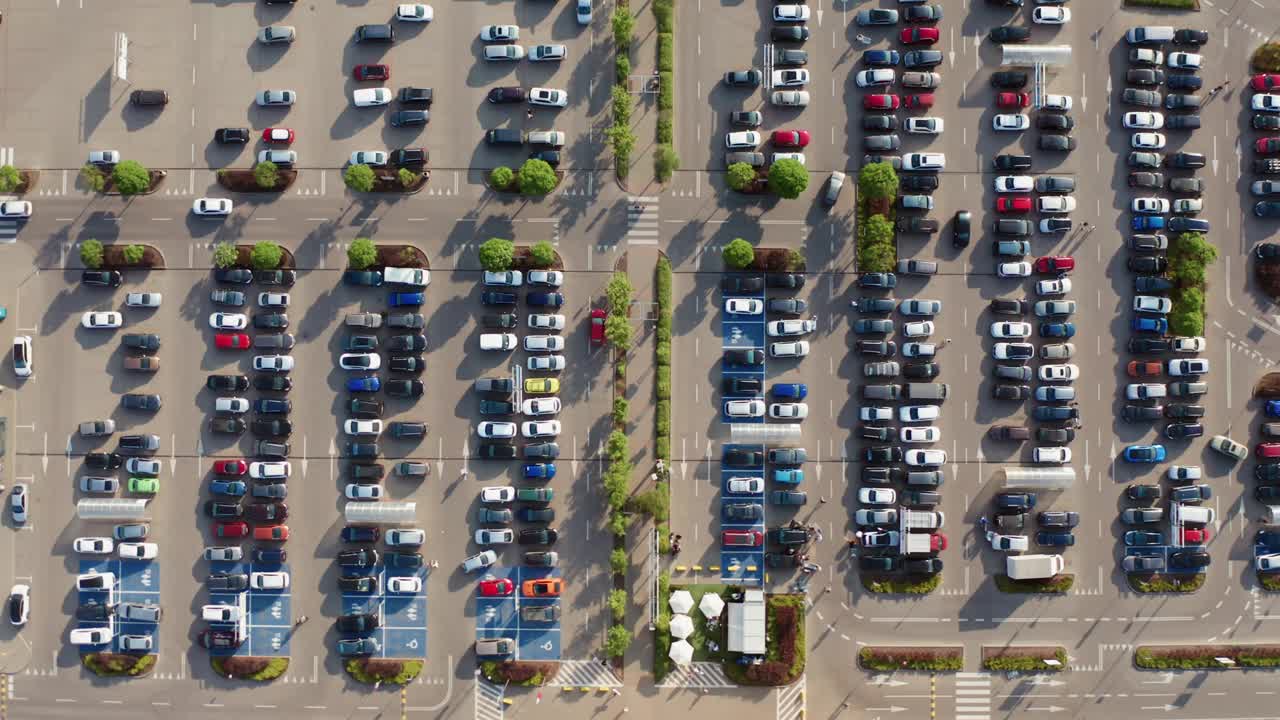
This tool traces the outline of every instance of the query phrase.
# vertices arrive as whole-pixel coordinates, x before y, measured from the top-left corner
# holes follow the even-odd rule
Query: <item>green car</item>
[[[132,493],[147,494],[154,494],[158,493],[159,487],[159,482],[158,478],[131,477],[128,482],[128,491]]]
[[[551,502],[553,495],[552,489],[548,488],[518,488],[516,495],[516,500],[522,502],[527,502],[546,503]]]

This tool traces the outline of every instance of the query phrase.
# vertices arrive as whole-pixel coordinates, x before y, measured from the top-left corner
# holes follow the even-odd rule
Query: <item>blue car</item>
[[[1131,327],[1133,331],[1140,332],[1147,332],[1163,334],[1168,331],[1168,323],[1166,318],[1162,317],[1133,317],[1131,323]]]
[[[899,64],[900,58],[899,52],[895,50],[869,50],[864,52],[862,59],[864,63],[869,66],[895,66]]]
[[[215,495],[219,495],[233,497],[240,497],[245,495],[247,491],[247,487],[246,483],[239,481],[213,480],[210,484],[210,492]]]
[[[803,470],[795,468],[789,469],[775,469],[773,473],[773,479],[776,483],[792,485],[798,485],[802,483],[804,477]]]
[[[548,480],[554,478],[556,473],[556,467],[554,463],[533,463],[524,465],[524,479],[543,479]]]
[[[561,307],[564,303],[564,298],[563,294],[554,292],[531,292],[526,295],[526,304],[530,306],[539,307]]]
[[[1164,229],[1166,225],[1166,221],[1164,217],[1158,216],[1147,216],[1136,216],[1132,218],[1131,224],[1132,230],[1139,231]]]
[[[252,558],[255,563],[273,564],[277,564],[285,562],[287,558],[287,551],[283,549],[273,548],[256,548],[253,552]]]
[[[389,305],[392,307],[416,307],[424,304],[424,294],[416,292],[394,292],[389,295]]]
[[[1280,400],[1268,400],[1265,405],[1264,408],[1265,415],[1269,417],[1280,417]]]
[[[375,376],[370,377],[352,378],[347,380],[346,387],[349,392],[377,392],[382,387],[379,378]]]
[[[1162,445],[1157,444],[1153,445],[1133,445],[1126,447],[1123,453],[1124,460],[1131,463],[1156,463],[1164,461],[1166,457],[1166,453],[1165,449]]]
[[[807,385],[800,383],[777,383],[772,386],[771,390],[774,397],[780,399],[784,398],[797,400],[807,398]]]
[[[1068,338],[1073,337],[1076,331],[1074,324],[1070,322],[1053,323],[1041,322],[1039,330],[1040,337],[1051,338]]]

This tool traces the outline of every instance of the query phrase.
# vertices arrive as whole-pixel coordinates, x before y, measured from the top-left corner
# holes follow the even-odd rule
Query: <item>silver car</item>
[[[798,90],[780,90],[772,93],[771,98],[771,103],[778,106],[795,107],[804,107],[808,105],[810,97],[808,91]]]

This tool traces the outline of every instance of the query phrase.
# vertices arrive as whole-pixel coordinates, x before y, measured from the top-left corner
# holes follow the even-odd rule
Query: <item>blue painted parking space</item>
[[[342,593],[342,607],[344,613],[364,613],[376,615],[380,621],[378,629],[367,635],[378,641],[382,651],[373,657],[390,658],[427,658],[427,569],[423,568],[413,571],[380,567],[376,572],[378,580],[376,593]],[[415,593],[392,593],[388,591],[389,582],[395,577],[418,577],[422,589]],[[368,570],[345,568],[346,575],[364,575],[371,574]]]
[[[208,604],[244,605],[246,613],[244,642],[235,649],[211,649],[210,654],[225,656],[290,656],[290,642],[293,628],[291,588],[283,591],[258,591],[250,590],[238,593],[220,592],[209,592]],[[228,574],[262,572],[290,572],[288,564],[270,564],[235,562],[213,562],[211,566],[211,572]],[[208,623],[212,630],[234,630],[238,624],[232,623]],[[290,574],[291,585],[294,580]]]
[[[754,349],[765,355],[766,337],[764,305],[765,296],[763,288],[759,291],[751,293],[722,292],[721,325],[722,349]],[[763,390],[766,365],[742,365],[721,361],[722,378],[735,377],[755,379]],[[754,300],[760,312],[756,314],[729,312],[729,300]],[[723,403],[719,409],[723,423],[762,423],[764,418],[731,418],[725,414]],[[721,395],[725,399],[760,397],[761,392],[734,392],[726,390]]]
[[[514,660],[559,660],[561,655],[561,616],[549,621],[525,617],[525,613],[536,614],[536,608],[560,605],[560,597],[532,597],[524,595],[523,585],[526,581],[544,578],[561,578],[559,568],[533,567],[521,567],[501,568],[496,566],[489,568],[485,578],[509,579],[514,585],[513,595],[503,597],[482,597],[476,589],[476,639],[505,637],[515,640],[517,648]]]
[[[102,559],[82,559],[79,564],[79,574],[96,573],[112,573],[116,579],[115,589],[110,598],[106,592],[78,592],[78,602],[80,606],[91,602],[104,603],[139,603],[160,605],[160,566],[154,561],[142,560]],[[119,639],[121,635],[152,636],[153,652],[157,652],[160,645],[159,624],[131,621],[127,622],[116,619],[112,645],[93,649],[97,651],[119,651]],[[106,622],[80,621],[76,624],[80,628],[105,627],[110,624]]]
[[[739,478],[766,477],[764,464],[754,467],[732,467],[722,464],[721,469],[720,517],[722,533],[721,540],[721,577],[723,582],[748,583],[762,583],[764,574],[765,512],[765,493],[729,493],[728,484],[731,479]],[[761,509],[760,520],[728,519],[725,515],[726,505],[758,504]],[[764,445],[748,445],[726,444],[723,451],[742,450],[764,453]],[[760,544],[746,545],[728,545],[725,541],[739,538],[749,542],[758,538]]]

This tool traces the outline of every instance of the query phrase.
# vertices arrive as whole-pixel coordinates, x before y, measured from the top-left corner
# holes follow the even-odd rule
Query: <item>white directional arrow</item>
[[[71,474],[71,456],[73,448],[72,443],[72,435],[69,434],[68,436],[65,454],[67,465],[67,473],[69,477]]]
[[[687,465],[686,460],[686,439],[682,437],[681,440],[681,458],[679,464],[679,469],[682,480],[686,477],[686,469]]]
[[[203,444],[202,438],[197,438],[196,452],[198,457],[203,457],[205,454],[205,450]]]
[[[877,675],[872,678],[871,685],[895,687],[902,686],[908,684],[906,681],[897,680],[888,675]]]
[[[1169,712],[1177,709],[1177,706],[1167,704],[1162,706],[1144,706],[1140,709],[1145,710],[1162,710],[1166,712]]]
[[[48,445],[48,433],[45,431],[43,441],[43,449],[41,461],[42,469],[43,473],[47,474],[48,458],[48,453],[47,449]]]
[[[948,54],[949,56],[949,64],[953,69],[956,56],[954,38],[954,27],[949,29],[948,44],[951,49]]]
[[[330,458],[330,469],[331,481],[336,478],[336,459],[337,449],[334,441],[331,437],[328,448],[328,454]]]
[[[1039,686],[1041,685],[1045,685],[1053,687],[1065,685],[1065,681],[1058,680],[1041,677],[1036,677],[1031,680],[1031,684]]]
[[[1154,684],[1167,685],[1172,683],[1174,677],[1174,673],[1170,672],[1159,674],[1159,679],[1157,680],[1143,681],[1143,684]]]
[[[1043,707],[1028,707],[1027,709],[1030,711],[1046,711],[1052,713],[1059,712],[1065,710],[1065,708],[1054,705]]]
[[[818,8],[817,13],[817,21],[820,28],[822,24],[823,10]]]
[[[303,455],[301,465],[302,475],[305,477],[307,473],[309,463],[308,456],[307,436],[303,436]]]
[[[888,707],[869,707],[865,709],[870,712],[886,712],[895,713],[904,711],[908,708],[897,706],[890,706]]]
[[[572,477],[576,477],[578,472],[578,463],[576,451],[570,461],[570,469]],[[576,434],[573,437],[573,442],[572,447],[576,449],[578,446]]]
[[[1217,149],[1217,140],[1216,135],[1213,138],[1213,157],[1211,163],[1212,171],[1215,176],[1218,174],[1218,165],[1219,165]],[[1237,153],[1238,155],[1239,140],[1237,138]]]
[[[1112,80],[1110,76],[1108,76],[1106,90],[1108,97],[1112,94],[1113,88]]]
[[[176,474],[176,435],[171,435],[171,441],[170,443],[171,453],[169,461],[171,474]]]
[[[437,477],[443,477],[444,463],[443,456],[444,458],[443,449],[443,436],[438,439],[438,448],[437,457],[439,458],[436,463],[437,467]]]

